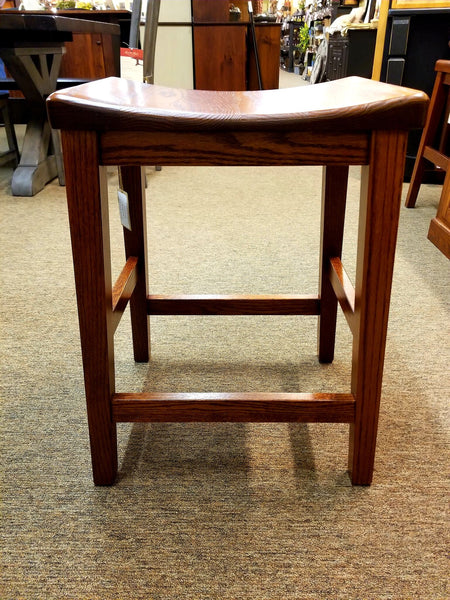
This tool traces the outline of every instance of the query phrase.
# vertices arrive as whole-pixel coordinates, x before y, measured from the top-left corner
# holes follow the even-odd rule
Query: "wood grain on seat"
[[[194,131],[265,130],[270,128],[317,132],[330,130],[347,132],[380,129],[409,129],[425,119],[427,97],[423,92],[355,77],[316,85],[276,90],[228,92],[177,89],[114,78],[109,78],[55,92],[49,97],[48,108],[51,123],[54,128],[70,130],[123,131],[170,131],[176,123],[176,130]]]

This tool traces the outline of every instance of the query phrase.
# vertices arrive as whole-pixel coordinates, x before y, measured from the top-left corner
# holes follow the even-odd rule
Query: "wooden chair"
[[[436,217],[431,221],[428,234],[428,238],[450,259],[450,160],[448,155],[449,137],[450,91],[450,60],[438,60],[435,65],[436,77],[426,121],[422,135],[405,204],[409,208],[414,208],[424,175],[427,161],[431,163],[438,169],[445,171],[445,177]]]
[[[61,129],[77,294],[94,478],[96,484],[113,484],[117,470],[116,422],[333,422],[350,424],[349,467],[353,484],[368,484],[372,481],[387,324],[407,132],[424,124],[428,98],[424,93],[354,77],[312,86],[271,91],[229,92],[172,89],[111,78],[56,92],[47,101],[52,126]],[[324,165],[322,199],[320,278],[318,296],[148,296],[146,270],[146,223],[142,166],[150,164],[173,165]],[[130,305],[135,361],[149,361],[148,315],[229,315],[252,314],[275,315],[318,315],[318,359],[324,363],[333,361],[337,306],[339,301],[353,334],[353,361],[351,387],[347,393],[229,393],[124,393],[115,391],[113,335],[128,301]],[[128,195],[131,230],[124,228],[126,262],[116,284],[111,283],[106,166],[119,165],[123,187]],[[349,165],[362,165],[361,199],[356,282],[353,288],[341,262],[341,252]]]
[[[8,147],[7,151],[0,153],[0,165],[3,165],[12,162],[14,166],[17,166],[19,159],[19,151],[14,126],[11,120],[8,107],[8,92],[0,91],[0,109],[5,129]]]

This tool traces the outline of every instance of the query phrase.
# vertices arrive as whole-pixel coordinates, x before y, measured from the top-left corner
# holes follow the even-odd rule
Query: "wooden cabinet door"
[[[64,78],[97,79],[112,76],[120,76],[120,71],[118,71],[113,44],[117,42],[110,34],[101,34],[97,33],[91,34],[74,33],[72,42],[66,42],[66,52],[61,63],[60,77]]]
[[[194,49],[195,89],[201,89],[227,91],[237,91],[246,89],[246,26],[214,25],[210,26],[194,26]]]
[[[192,0],[192,11],[194,23],[197,22],[225,22],[229,20],[229,6],[230,2],[227,0]]]
[[[260,66],[260,71],[263,89],[278,89],[279,85],[280,53],[280,45],[281,25],[278,24],[270,25],[257,24],[255,28]],[[247,42],[248,52],[248,90],[259,90],[257,75],[256,64],[250,30],[249,29]]]

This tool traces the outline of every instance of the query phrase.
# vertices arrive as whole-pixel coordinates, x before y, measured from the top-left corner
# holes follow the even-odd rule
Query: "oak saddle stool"
[[[427,116],[418,151],[405,204],[409,208],[414,208],[425,171],[427,161],[433,164],[435,169],[445,171],[445,176],[436,216],[432,220],[429,227],[428,238],[446,257],[450,259],[450,136],[450,126],[449,122],[450,112],[450,60],[438,60],[435,65],[436,77]]]
[[[355,77],[312,86],[269,91],[227,92],[173,89],[113,78],[96,81],[54,93],[47,99],[51,126],[61,129],[82,349],[94,482],[99,485],[114,484],[117,471],[116,422],[333,422],[350,424],[349,470],[353,484],[369,485],[372,480],[389,304],[400,203],[407,132],[424,124],[428,100],[425,93]],[[146,268],[146,228],[143,165],[324,165],[323,176],[319,289],[318,296],[148,296]],[[348,393],[134,393],[115,393],[113,335],[128,302],[130,307],[135,361],[149,361],[149,315],[242,315],[318,315],[318,359],[324,363],[333,361],[337,306],[339,301],[353,335],[352,384]],[[124,227],[126,263],[114,286],[111,281],[106,166],[120,166],[123,189],[128,193],[131,230]],[[362,165],[358,253],[355,286],[351,284],[341,262],[341,252],[349,165]]]

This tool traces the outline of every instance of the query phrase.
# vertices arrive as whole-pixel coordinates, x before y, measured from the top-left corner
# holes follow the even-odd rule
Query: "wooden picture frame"
[[[450,8],[449,0],[392,0],[391,7],[393,9],[414,9],[429,8],[431,9],[436,8]]]

